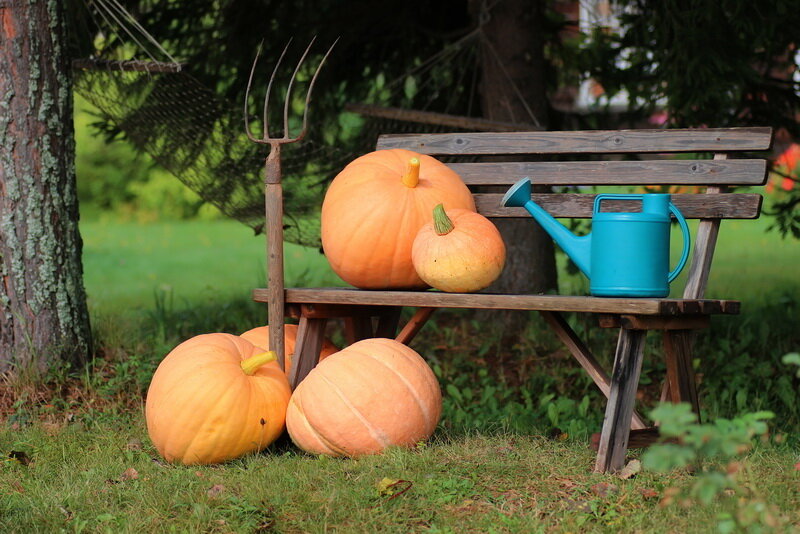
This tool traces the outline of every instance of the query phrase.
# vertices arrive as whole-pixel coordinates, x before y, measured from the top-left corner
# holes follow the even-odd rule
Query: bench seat
[[[437,291],[372,291],[347,288],[286,288],[285,304],[318,304],[384,306],[483,309],[524,310],[642,315],[673,316],[693,314],[738,314],[741,302],[733,300],[651,298],[615,298],[580,296],[473,293],[445,293]],[[254,289],[252,298],[258,302],[268,302],[268,291],[264,289]]]

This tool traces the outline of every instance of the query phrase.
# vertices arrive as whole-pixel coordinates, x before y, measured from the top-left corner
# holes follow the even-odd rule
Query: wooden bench
[[[437,308],[537,310],[608,399],[595,468],[596,472],[617,471],[624,465],[628,444],[645,441],[657,434],[634,409],[646,334],[652,330],[662,331],[667,372],[661,399],[689,403],[700,413],[692,360],[693,331],[708,326],[711,314],[738,314],[739,301],[703,299],[721,219],[754,219],[760,215],[761,194],[728,192],[728,186],[756,186],[765,184],[767,168],[765,159],[727,159],[732,153],[769,150],[772,138],[771,128],[734,128],[724,129],[643,130],[386,135],[379,138],[377,149],[403,148],[434,156],[504,156],[503,161],[459,162],[447,164],[470,186],[510,186],[522,177],[531,176],[536,184],[553,186],[660,185],[698,186],[671,199],[687,218],[699,218],[686,285],[680,298],[601,298],[585,296],[506,294],[453,294],[430,291],[375,291],[339,288],[283,288],[281,247],[270,248],[271,288],[254,290],[254,301],[270,302],[270,318],[280,313],[300,320],[291,380],[294,386],[313,368],[318,356],[327,319],[344,318],[349,342],[369,337],[392,337],[408,344]],[[562,311],[597,314],[599,326],[620,329],[610,377],[562,315]],[[534,200],[556,217],[591,218],[593,194],[574,193],[533,194]],[[535,223],[522,208],[501,207],[502,194],[474,194],[478,211],[490,218],[524,217]],[[397,333],[402,307],[418,308],[408,323]],[[678,159],[665,156],[689,153],[693,159]],[[559,161],[542,160],[557,154]]]

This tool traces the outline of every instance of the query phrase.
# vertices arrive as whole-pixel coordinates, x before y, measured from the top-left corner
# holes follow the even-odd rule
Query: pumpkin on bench
[[[326,237],[323,221],[323,240],[329,260],[347,282],[369,288],[283,288],[281,279],[266,289],[254,289],[254,299],[299,320],[294,362],[289,381],[295,387],[316,364],[328,319],[344,318],[348,342],[374,337],[392,337],[408,345],[437,308],[537,310],[608,399],[595,468],[602,472],[619,470],[624,464],[628,443],[644,444],[658,435],[634,409],[647,332],[658,329],[663,337],[666,373],[661,399],[689,403],[700,413],[691,352],[694,331],[708,326],[712,314],[738,314],[739,301],[704,298],[721,219],[754,219],[760,215],[761,195],[754,193],[730,193],[728,186],[762,186],[767,176],[765,159],[727,159],[731,153],[769,150],[773,133],[768,127],[688,130],[644,130],[386,135],[379,138],[376,152],[370,156],[392,182],[380,194],[380,202],[366,202],[358,191],[377,186],[356,175],[331,186],[336,202],[323,209],[323,219],[335,212],[338,224],[350,225],[351,233]],[[523,206],[534,203],[555,218],[588,218],[601,209],[613,220],[618,212],[630,212],[630,204],[587,193],[531,193],[522,186],[510,194],[505,206],[501,194],[474,192],[484,186],[511,186],[527,176],[546,186],[698,186],[702,192],[671,195],[672,204],[686,218],[700,219],[682,298],[667,298],[662,287],[638,296],[613,291],[607,296],[453,293],[420,290],[425,284],[414,271],[411,251],[416,233],[424,222],[404,223],[410,203],[399,203],[400,196],[427,168],[433,166],[446,191],[447,200],[429,200],[430,187],[422,186],[412,193],[425,222],[431,220],[433,207],[442,201],[446,212],[460,208],[476,212],[488,218],[531,217]],[[610,376],[564,318],[564,311],[596,314],[600,327],[620,329]],[[384,213],[385,240],[400,240],[397,257],[375,259],[379,244],[355,240],[364,218]],[[282,266],[282,247],[271,228],[269,261],[272,270]],[[500,155],[504,161],[471,161],[442,164],[430,156],[471,158]],[[397,333],[402,307],[419,308]],[[675,155],[706,152],[712,158],[664,159],[663,155]],[[668,230],[661,197],[655,225]],[[652,270],[660,281],[667,269],[660,258]],[[412,150],[422,165],[415,171],[409,162],[411,154]],[[528,161],[546,155],[558,155],[559,161]],[[620,159],[635,153],[651,159]],[[357,175],[367,168],[359,163],[360,168],[346,170]],[[338,256],[350,254],[345,267]],[[647,253],[664,255],[662,247]],[[460,185],[451,178],[453,173],[463,181]],[[268,197],[268,206],[280,200]],[[562,161],[572,155],[576,161]],[[605,159],[585,160],[603,155]]]

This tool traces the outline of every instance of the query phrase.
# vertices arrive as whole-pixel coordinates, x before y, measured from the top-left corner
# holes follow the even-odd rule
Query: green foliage
[[[676,469],[692,467],[696,469],[693,482],[672,496],[696,501],[707,506],[716,501],[722,501],[723,507],[717,518],[717,527],[720,532],[744,531],[749,532],[764,532],[773,530],[784,522],[775,508],[754,492],[752,487],[741,484],[740,472],[748,468],[745,461],[722,463],[735,458],[740,457],[752,449],[754,438],[765,437],[768,429],[766,421],[773,418],[774,414],[764,411],[744,414],[732,419],[718,419],[711,423],[698,424],[689,404],[662,404],[651,412],[652,418],[660,422],[660,432],[662,439],[675,441],[654,446],[647,450],[642,458],[643,466],[647,469],[663,473]]]

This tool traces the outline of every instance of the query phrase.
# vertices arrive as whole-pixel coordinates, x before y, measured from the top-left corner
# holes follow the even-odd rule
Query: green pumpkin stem
[[[420,160],[415,157],[409,160],[406,171],[402,178],[402,181],[404,185],[410,188],[416,187],[419,181]]]
[[[441,236],[449,234],[454,228],[452,221],[446,213],[442,204],[438,204],[433,210],[434,228],[437,234]]]
[[[261,353],[246,359],[241,362],[242,369],[246,375],[253,375],[259,368],[265,364],[277,360],[277,354],[273,351],[269,351],[267,352]]]

